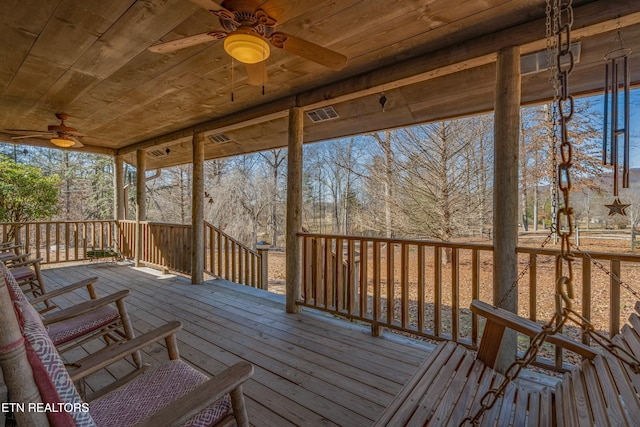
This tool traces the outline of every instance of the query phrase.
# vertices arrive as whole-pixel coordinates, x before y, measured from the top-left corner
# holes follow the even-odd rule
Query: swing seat
[[[492,408],[486,411],[480,420],[480,425],[517,426],[585,426],[604,425],[635,426],[640,418],[640,376],[609,353],[599,354],[589,347],[559,334],[548,337],[547,341],[583,356],[583,362],[566,374],[556,386],[534,387],[529,383],[517,379],[511,382]],[[481,405],[481,400],[487,390],[500,384],[504,377],[493,369],[505,328],[533,337],[541,330],[541,325],[480,301],[473,301],[471,307],[473,312],[488,319],[477,356],[460,345],[452,342],[443,342],[433,351],[377,420],[373,426],[458,426],[467,417],[475,415]],[[637,357],[640,353],[640,337],[635,329],[640,327],[640,317],[633,313],[630,319],[632,326],[627,325],[613,341]],[[640,312],[640,302],[635,309]]]

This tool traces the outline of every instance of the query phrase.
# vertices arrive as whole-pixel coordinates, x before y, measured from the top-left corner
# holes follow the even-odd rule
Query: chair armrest
[[[242,361],[230,367],[199,386],[195,389],[166,406],[149,417],[136,424],[137,427],[154,427],[160,425],[181,425],[213,403],[242,385],[248,379],[253,375],[254,370],[253,365],[245,361]]]
[[[541,325],[529,319],[523,318],[513,313],[503,309],[495,307],[487,303],[475,299],[471,304],[471,309],[474,313],[487,319],[487,327],[485,330],[489,329],[489,324],[511,329],[528,336],[532,338],[536,336],[542,329]],[[591,348],[562,334],[554,334],[547,337],[546,342],[556,345],[576,353],[586,358],[593,359],[598,353]],[[486,341],[483,336],[482,341]]]
[[[74,305],[70,307],[59,310],[47,315],[43,316],[43,322],[45,326],[54,323],[74,318],[80,315],[85,314],[99,308],[125,298],[129,294],[130,290],[122,290],[98,299],[94,299]]]
[[[30,263],[29,256],[29,254],[16,254],[14,253],[9,257],[4,258],[3,262],[6,262],[4,263],[10,262],[12,266],[8,266],[6,267],[10,268],[17,263],[28,264]]]
[[[92,290],[90,289],[91,285],[92,285],[98,281],[98,277],[92,277],[66,286],[62,288],[57,289],[48,292],[44,295],[30,300],[30,303],[34,305],[36,304],[45,302],[51,299],[65,294],[71,292],[80,288],[87,287],[91,297]]]
[[[133,353],[142,349],[161,340],[176,334],[182,327],[181,321],[172,321],[160,327],[133,339],[122,343],[111,345],[102,350],[73,363],[79,367],[69,371],[71,378],[74,382],[110,365],[111,364],[128,356]]]
[[[17,255],[9,259],[10,263],[7,267],[11,269],[24,266],[34,266],[38,264],[42,261],[42,258],[30,259],[30,254],[23,254],[21,255]]]

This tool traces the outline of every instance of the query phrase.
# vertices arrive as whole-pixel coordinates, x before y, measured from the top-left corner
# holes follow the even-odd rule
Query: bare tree
[[[281,187],[280,183],[281,179],[282,171],[286,165],[287,151],[286,149],[276,149],[258,154],[266,165],[271,179],[271,216],[269,225],[272,242],[271,242],[274,246],[278,246],[279,222],[278,211],[278,207],[280,204],[279,196],[281,193]]]

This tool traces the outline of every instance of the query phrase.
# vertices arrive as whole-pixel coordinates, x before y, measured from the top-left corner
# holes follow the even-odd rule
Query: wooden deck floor
[[[430,345],[389,334],[378,338],[370,336],[368,328],[308,311],[295,315],[285,314],[283,296],[212,279],[201,286],[194,286],[186,279],[174,276],[163,276],[154,270],[107,263],[52,267],[44,271],[49,287],[54,288],[86,277],[99,276],[99,292],[103,294],[126,288],[132,291],[127,300],[128,310],[138,333],[145,332],[170,320],[178,319],[184,323],[178,338],[182,358],[209,375],[214,375],[225,367],[243,359],[255,365],[255,374],[244,388],[251,422],[256,426],[368,426],[377,418],[431,350]],[[129,367],[121,364],[95,375],[87,381],[88,388],[97,388],[124,374]],[[161,345],[144,353],[145,362],[157,363],[167,358]],[[83,296],[76,295],[58,304],[64,306]],[[83,350],[74,350],[68,358],[80,357]]]

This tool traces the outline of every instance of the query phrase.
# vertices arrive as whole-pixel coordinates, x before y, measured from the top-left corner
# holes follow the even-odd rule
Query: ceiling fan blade
[[[265,61],[252,64],[245,64],[246,70],[247,70],[248,82],[250,85],[259,86],[263,85],[268,79],[267,77]]]
[[[12,140],[17,140],[31,138],[48,138],[56,135],[55,133],[45,132],[39,132],[41,133],[30,134],[11,137]]]
[[[81,148],[85,146],[76,138],[74,136],[73,139],[75,142],[75,144],[71,147],[76,148]]]
[[[347,57],[339,53],[303,39],[284,33],[276,32],[271,37],[272,44],[276,47],[282,48],[286,51],[297,55],[337,71],[342,69],[346,65]]]
[[[41,133],[51,133],[50,131],[46,131],[29,129],[6,129],[3,131],[15,133],[17,132],[22,133],[34,133],[32,134]]]
[[[148,50],[155,53],[167,53],[176,51],[185,48],[209,42],[226,37],[226,33],[218,31],[211,31],[213,32],[202,33],[169,41],[167,42],[156,44],[149,47]]]

